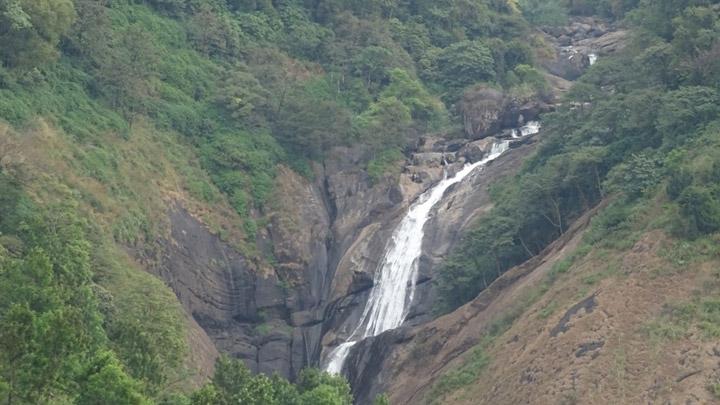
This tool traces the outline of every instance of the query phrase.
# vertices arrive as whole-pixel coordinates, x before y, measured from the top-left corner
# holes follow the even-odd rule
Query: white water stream
[[[384,332],[398,327],[404,322],[414,297],[418,273],[418,262],[422,252],[422,244],[424,233],[424,226],[429,219],[433,207],[440,202],[448,188],[462,181],[476,169],[486,165],[500,156],[509,149],[509,141],[498,141],[493,145],[490,153],[482,160],[472,164],[468,164],[451,178],[446,177],[436,185],[422,194],[410,208],[408,212],[394,231],[391,239],[387,245],[382,263],[375,275],[374,284],[359,323],[346,342],[339,345],[328,355],[325,364],[325,370],[330,373],[337,374],[341,373],[346,359],[354,345],[365,338],[376,336]],[[517,130],[517,137],[538,133],[540,126],[538,122],[529,122],[526,126]]]

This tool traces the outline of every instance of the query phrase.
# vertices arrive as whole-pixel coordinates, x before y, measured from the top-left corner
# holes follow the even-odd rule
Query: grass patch
[[[486,351],[493,342],[496,336],[486,335],[479,344],[473,348],[465,362],[459,369],[451,371],[442,376],[433,386],[429,395],[430,403],[434,404],[438,404],[440,398],[465,386],[469,385],[477,380],[482,372],[490,362],[490,358]]]
[[[550,302],[540,310],[539,315],[540,319],[546,319],[550,317],[556,311],[559,306],[560,305],[554,300]]]
[[[720,381],[716,382],[708,385],[708,391],[712,394],[714,398],[720,400]]]
[[[487,352],[499,337],[509,330],[517,319],[533,304],[539,300],[549,289],[549,283],[544,283],[539,286],[530,290],[512,307],[495,319],[487,326],[485,334],[477,345],[471,349],[470,354],[462,365],[456,370],[452,370],[440,377],[431,390],[428,397],[431,404],[438,404],[443,397],[475,382],[490,363],[491,359]]]
[[[256,335],[259,336],[265,336],[269,334],[272,330],[272,325],[268,323],[262,323],[256,326],[255,326],[253,330]]]
[[[720,298],[714,297],[695,298],[692,302],[677,304],[668,304],[659,318],[650,322],[643,328],[650,338],[656,341],[674,341],[683,338],[689,334],[694,330],[698,330],[705,340],[716,339],[720,338]]]
[[[676,241],[663,247],[658,254],[672,264],[675,269],[687,269],[690,264],[698,263],[719,258],[720,256],[720,235],[715,234],[692,240],[684,240]]]

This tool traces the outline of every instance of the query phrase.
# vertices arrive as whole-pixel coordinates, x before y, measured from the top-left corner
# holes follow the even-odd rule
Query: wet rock
[[[482,160],[490,151],[492,147],[495,142],[495,138],[486,138],[478,141],[471,142],[464,146],[458,153],[458,155],[464,157],[468,163],[473,163]]]
[[[351,294],[356,294],[368,290],[372,288],[374,284],[373,275],[367,272],[357,271],[353,273],[353,277],[348,293]]]

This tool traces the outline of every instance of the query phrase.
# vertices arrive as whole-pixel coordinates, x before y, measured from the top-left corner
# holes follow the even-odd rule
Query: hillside
[[[711,0],[519,0],[368,1],[320,0],[254,1],[220,0],[0,0],[0,321],[0,400],[9,404],[42,403],[294,404],[401,403],[611,403],[719,401],[717,237],[720,227],[720,5]],[[426,210],[405,254],[409,282],[402,281],[397,323],[357,337],[377,304],[385,272],[401,268],[387,258],[409,216],[448,178],[468,176],[443,190]],[[321,372],[345,343],[354,346],[339,363],[345,378]]]

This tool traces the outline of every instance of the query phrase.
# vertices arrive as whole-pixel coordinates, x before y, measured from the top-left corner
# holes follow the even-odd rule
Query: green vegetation
[[[720,335],[720,300],[713,297],[698,298],[690,302],[671,305],[667,305],[662,316],[658,319],[650,322],[644,327],[650,338],[676,340],[682,338],[692,333],[694,329],[698,330],[705,339],[712,340],[717,339]]]
[[[345,380],[313,369],[307,369],[301,372],[296,386],[277,376],[253,375],[241,361],[222,357],[217,362],[214,376],[212,381],[193,394],[186,400],[175,399],[176,403],[183,402],[193,405],[219,405],[242,404],[271,405],[348,405],[353,404],[349,386]]]
[[[447,260],[438,282],[440,311],[450,310],[470,300],[503,272],[538,253],[564,233],[572,222],[604,198],[614,198],[613,202],[596,220],[585,242],[594,246],[619,249],[631,247],[643,230],[635,227],[636,218],[655,215],[653,226],[664,228],[677,237],[691,239],[702,238],[720,231],[720,191],[716,175],[720,160],[718,145],[720,129],[720,72],[713,63],[706,63],[720,48],[720,28],[717,24],[719,11],[710,1],[688,2],[613,2],[609,4],[572,1],[568,13],[596,13],[602,11],[618,16],[626,15],[625,22],[635,30],[634,40],[625,52],[602,60],[591,69],[567,96],[565,107],[544,116],[545,134],[542,145],[518,175],[493,187],[494,210],[467,234],[457,251]],[[666,201],[662,212],[649,212],[658,200]],[[590,107],[577,108],[578,103],[591,103]]]
[[[550,275],[539,285],[523,294],[518,301],[488,324],[479,342],[469,351],[469,355],[461,366],[442,375],[434,384],[429,394],[430,403],[439,403],[442,398],[477,381],[481,374],[490,363],[491,359],[487,353],[502,335],[510,329],[514,323],[524,312],[547,292],[550,286],[556,279]]]
[[[142,332],[147,341],[143,352],[137,351],[124,358],[126,367],[121,367],[117,357],[110,349],[115,348],[120,355],[128,354],[128,342],[121,339],[110,339],[108,326],[104,325],[104,311],[109,303],[101,300],[95,292],[92,280],[92,263],[94,255],[88,236],[88,224],[75,214],[72,206],[58,205],[42,208],[31,202],[12,178],[0,173],[3,195],[0,222],[0,297],[0,381],[2,400],[7,403],[45,403],[50,401],[92,403],[100,398],[116,398],[126,403],[142,403],[146,394],[159,388],[170,369],[166,365],[180,357],[182,349],[175,346],[158,349],[152,341],[160,336],[150,330]],[[114,318],[114,322],[128,322],[127,313]],[[171,341],[177,338],[171,329],[164,332]],[[169,317],[173,312],[167,308],[160,307]],[[153,367],[153,376],[145,373],[148,367]],[[132,359],[141,354],[146,357]]]
[[[152,403],[176,397],[178,403],[254,403],[341,404],[351,402],[346,383],[315,371],[303,372],[296,387],[277,377],[252,376],[239,362],[221,359],[213,382],[187,397],[175,386],[188,379],[185,320],[174,295],[161,282],[140,269],[124,248],[151,253],[167,228],[160,221],[167,199],[182,196],[204,212],[231,205],[238,218],[223,210],[206,222],[250,255],[257,254],[253,237],[266,223],[277,164],[285,164],[310,177],[312,161],[322,161],[336,145],[363,148],[368,176],[375,183],[397,167],[404,149],[425,132],[452,132],[459,117],[458,100],[478,87],[501,88],[519,101],[546,95],[549,87],[534,65],[534,50],[526,43],[534,24],[561,24],[570,14],[598,14],[622,20],[636,31],[634,42],[625,53],[599,61],[568,96],[563,108],[545,117],[546,136],[542,147],[517,177],[493,188],[494,212],[466,236],[459,251],[449,258],[438,283],[441,310],[450,310],[468,301],[509,268],[535,255],[567,231],[570,223],[609,195],[616,199],[593,224],[586,246],[615,249],[629,246],[638,234],[633,217],[649,215],[646,202],[660,200],[667,205],[654,224],[687,241],[711,241],[720,229],[720,31],[716,1],[636,0],[456,0],[393,2],[325,1],[149,0],[0,0],[0,283],[0,400],[9,403]],[[685,310],[709,336],[717,336],[716,302],[700,300]],[[480,349],[470,362],[438,388],[439,393],[477,377],[488,360]],[[32,170],[24,170],[22,154],[11,151],[15,144],[30,156]],[[570,269],[570,258],[553,269],[554,277]]]
[[[262,261],[253,238],[267,223],[277,164],[284,164],[311,178],[313,161],[321,162],[334,146],[354,146],[364,151],[368,177],[375,182],[396,171],[404,149],[425,132],[451,132],[459,113],[453,106],[466,89],[480,84],[504,89],[525,98],[540,92],[547,86],[533,65],[533,50],[522,42],[532,32],[513,1],[496,0],[393,2],[305,1],[262,2],[174,0],[0,0],[0,260],[0,401],[10,403],[255,403],[342,404],[351,401],[344,381],[307,371],[296,387],[276,377],[253,377],[238,363],[222,359],[214,381],[189,397],[190,381],[197,380],[188,361],[187,322],[175,295],[159,280],[145,272],[128,252],[137,252],[151,262],[169,229],[164,220],[168,201],[178,200],[252,260]],[[267,334],[268,324],[257,327],[258,335]]]
[[[473,348],[463,364],[459,367],[443,375],[433,386],[429,396],[431,403],[438,403],[438,399],[447,394],[455,391],[459,388],[466,386],[476,381],[479,377],[481,373],[487,366],[490,360],[486,352],[487,348],[492,342],[494,337],[488,335],[484,337],[482,342],[477,345]]]

